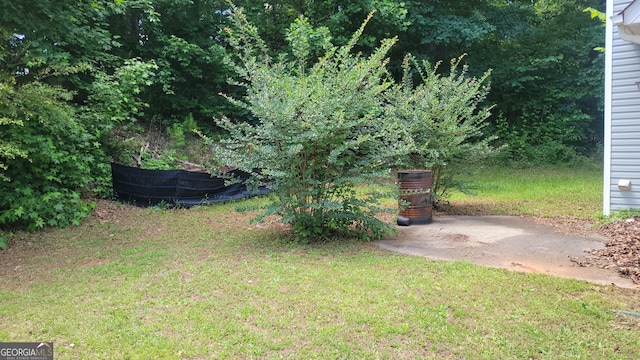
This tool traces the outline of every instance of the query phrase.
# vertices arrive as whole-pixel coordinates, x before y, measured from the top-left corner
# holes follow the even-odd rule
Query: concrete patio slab
[[[631,280],[623,277],[615,271],[593,267],[581,267],[571,261],[569,257],[581,257],[587,251],[604,247],[606,238],[595,234],[583,235],[569,235],[557,232],[553,227],[533,223],[519,217],[511,216],[435,216],[432,224],[424,225],[398,226],[399,235],[374,242],[377,246],[391,251],[443,260],[469,260],[476,264],[512,270],[546,274],[568,278],[574,278],[604,285],[613,284],[620,287],[639,289]]]

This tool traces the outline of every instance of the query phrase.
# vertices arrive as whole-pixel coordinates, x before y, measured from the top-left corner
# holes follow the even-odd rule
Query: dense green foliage
[[[492,91],[487,98],[487,104],[496,104],[491,130],[510,146],[504,156],[506,160],[537,162],[564,162],[573,160],[576,155],[593,155],[602,139],[602,106],[603,56],[593,48],[602,45],[604,29],[582,10],[603,8],[605,2],[598,0],[548,0],[526,1],[484,0],[472,2],[436,0],[426,3],[418,1],[360,0],[343,3],[335,1],[287,0],[271,2],[247,0],[239,2],[274,56],[289,51],[286,33],[289,26],[299,15],[305,15],[314,27],[330,29],[335,45],[345,45],[369,10],[377,9],[378,14],[356,44],[356,49],[370,55],[377,47],[379,39],[398,36],[398,43],[391,51],[391,70],[397,80],[402,76],[401,63],[405,53],[413,53],[419,60],[427,59],[432,63],[468,54],[465,60],[471,74],[480,76],[488,69],[492,69]],[[153,61],[157,67],[152,84],[140,92],[141,99],[150,105],[143,115],[146,120],[156,117],[167,127],[192,113],[200,126],[210,125],[209,117],[223,114],[241,120],[247,120],[247,114],[217,96],[218,91],[233,94],[239,90],[224,83],[232,70],[222,62],[227,49],[222,41],[222,29],[228,21],[229,5],[221,0],[183,0],[58,1],[20,2],[1,0],[3,12],[0,16],[5,32],[24,35],[22,50],[27,61],[7,62],[15,69],[89,65],[93,71],[105,71],[110,75],[127,60],[137,58],[144,62]],[[63,83],[72,90],[79,91],[74,101],[83,101],[87,89],[97,76],[85,74],[47,80]],[[18,81],[22,82],[34,78],[31,73]]]
[[[145,158],[145,144],[130,140],[153,128],[179,142],[192,127],[222,137],[211,118],[223,115],[235,122],[255,124],[257,120],[247,109],[224,100],[220,93],[239,99],[247,89],[226,80],[243,78],[223,59],[235,50],[225,42],[224,28],[229,25],[230,4],[222,0],[95,0],[22,1],[0,0],[0,78],[3,101],[12,96],[36,97],[40,103],[31,110],[44,112],[47,105],[58,108],[65,116],[51,118],[47,113],[28,118],[9,113],[26,104],[1,104],[0,129],[0,177],[8,178],[12,167],[34,158],[39,146],[29,136],[52,142],[61,150],[55,159],[66,166],[73,157],[88,159],[75,165],[71,178],[81,169],[86,180],[63,185],[76,196],[88,189],[103,195],[108,194],[109,178],[105,163],[113,159],[120,161]],[[426,60],[432,64],[467,54],[462,63],[467,74],[479,78],[490,68],[491,90],[477,109],[496,104],[484,133],[498,135],[498,142],[507,145],[500,158],[506,162],[543,163],[565,163],[596,154],[602,139],[603,54],[594,48],[602,46],[604,30],[600,21],[594,21],[583,9],[590,8],[592,14],[604,8],[604,0],[473,1],[451,0],[416,1],[356,0],[350,2],[301,0],[258,1],[247,0],[238,3],[265,43],[267,51],[274,63],[300,60],[290,36],[296,36],[291,24],[303,14],[316,33],[309,34],[308,66],[326,53],[327,38],[336,46],[347,46],[366,60],[382,48],[381,39],[397,37],[396,45],[389,49],[388,78],[402,79],[402,59],[409,52],[420,62]],[[348,45],[362,20],[374,8],[378,12],[353,45]],[[163,166],[172,166],[173,154],[161,154],[149,160],[161,160]],[[37,177],[23,179],[19,187],[40,188]],[[3,195],[2,204],[9,204],[15,196],[13,188]],[[4,214],[4,218],[29,225],[13,215]],[[43,220],[31,224],[61,224],[65,222]],[[56,137],[59,130],[79,138]],[[40,121],[58,130],[46,133]],[[179,153],[185,145],[168,147]],[[195,124],[183,126],[191,115]],[[37,204],[39,195],[31,195]],[[442,70],[448,72],[446,61]],[[64,216],[73,222],[74,216]]]
[[[74,118],[73,109],[66,103],[71,95],[61,89],[34,82],[23,86],[13,87],[6,83],[0,83],[0,115],[3,119],[0,135],[0,144],[11,150],[3,152],[3,179],[0,183],[0,208],[3,212],[0,216],[0,226],[15,225],[24,225],[31,229],[41,228],[46,225],[51,226],[65,226],[71,223],[76,224],[89,213],[90,209],[80,198],[80,191],[87,188],[91,179],[91,166],[95,164],[94,157],[94,139]]]
[[[449,190],[456,185],[457,175],[484,161],[496,151],[491,144],[495,137],[485,136],[482,131],[490,114],[490,107],[481,107],[489,90],[486,84],[489,72],[480,78],[468,77],[466,65],[459,69],[462,57],[452,60],[448,76],[443,76],[438,73],[439,63],[434,66],[425,61],[419,63],[412,57],[408,56],[405,60],[403,81],[400,85],[387,94],[389,101],[389,115],[400,120],[401,126],[411,140],[408,144],[407,154],[403,156],[403,165],[415,169],[431,169],[433,173],[433,185],[431,189],[437,203],[439,199],[445,198]],[[414,87],[412,68],[418,72],[420,83]]]
[[[565,163],[574,161],[577,156],[592,156],[602,142],[602,128],[604,56],[593,48],[604,42],[604,28],[581,10],[588,6],[600,6],[599,1],[570,0],[566,1],[555,1],[545,0],[526,4],[518,3],[494,7],[488,15],[497,28],[494,33],[468,51],[475,64],[493,68],[491,83],[492,91],[488,97],[489,101],[497,104],[493,132],[502,138],[509,146],[506,153],[510,160],[535,163]]]
[[[396,39],[385,40],[375,52],[369,57],[353,55],[351,51],[364,28],[364,24],[347,45],[335,48],[329,41],[326,29],[314,30],[303,17],[296,20],[287,36],[292,50],[292,62],[274,62],[266,51],[266,45],[257,34],[257,29],[247,22],[241,12],[236,9],[233,16],[235,28],[230,31],[230,42],[238,57],[236,72],[241,75],[248,94],[241,100],[229,99],[234,103],[249,110],[258,120],[257,124],[235,123],[226,117],[218,122],[232,136],[215,148],[215,154],[229,164],[233,164],[246,171],[261,169],[259,175],[267,178],[277,200],[266,207],[264,215],[276,214],[282,216],[282,221],[291,224],[296,237],[305,241],[347,233],[354,233],[362,237],[380,238],[391,227],[374,217],[378,213],[384,211],[379,201],[385,194],[379,181],[390,172],[389,161],[398,154],[400,126],[390,119],[383,119],[383,93],[391,85],[386,79],[386,55]],[[309,57],[316,43],[327,52],[313,64]],[[359,185],[362,191],[355,192]]]
[[[129,123],[142,113],[145,103],[138,99],[142,87],[147,84],[155,66],[135,59],[118,61],[106,51],[109,47],[96,45],[98,31],[90,35],[67,38],[68,24],[57,24],[64,14],[86,25],[94,23],[98,19],[76,14],[77,8],[64,6],[52,9],[44,2],[33,5],[38,9],[24,16],[24,23],[16,23],[13,28],[1,27],[0,31],[3,41],[0,50],[0,149],[0,193],[0,228],[25,227],[32,230],[48,226],[64,226],[78,223],[91,212],[92,205],[81,196],[91,193],[102,196],[110,194],[110,175],[106,150],[111,145],[110,132],[115,126]],[[67,47],[81,52],[83,56],[74,56]],[[6,9],[21,9],[22,4],[14,4]],[[51,28],[41,27],[40,22],[51,23]],[[4,26],[12,26],[14,22],[6,21]],[[54,15],[48,16],[48,11],[53,11]]]
[[[158,68],[154,78],[155,83],[142,94],[144,101],[150,104],[145,118],[159,117],[167,127],[181,121],[191,112],[202,125],[211,125],[211,117],[233,111],[232,107],[222,98],[216,95],[221,91],[226,89],[226,80],[231,70],[225,66],[223,60],[225,53],[224,43],[219,40],[225,21],[221,11],[227,8],[222,0],[192,0],[188,1],[162,0],[147,0],[148,11],[132,4],[127,12],[117,16],[113,23],[114,33],[120,36],[123,46],[118,50],[122,57],[127,58],[135,57],[147,61],[154,61]]]
[[[364,0],[341,4],[326,2],[287,0],[280,1],[265,9],[263,3],[243,2],[267,43],[276,49],[285,47],[284,30],[297,14],[306,14],[312,24],[329,27],[337,44],[344,43],[353,29],[353,23],[371,8],[378,8],[385,14],[375,18],[376,23],[366,29],[358,44],[358,49],[370,54],[376,47],[376,39],[397,35],[398,43],[391,51],[392,60],[389,66],[397,79],[402,76],[401,63],[405,53],[411,53],[420,60],[426,59],[432,63],[457,57],[464,53],[468,54],[464,61],[469,67],[469,73],[479,77],[488,69],[492,69],[491,80],[492,91],[487,95],[487,104],[496,104],[487,132],[499,136],[501,142],[508,146],[502,154],[503,161],[525,163],[565,163],[596,154],[602,141],[602,127],[604,56],[595,49],[604,43],[604,28],[582,11],[586,8],[604,8],[604,2],[599,0],[571,0],[567,1],[547,0],[525,1],[485,0],[478,1],[446,0],[397,2],[381,0]]]

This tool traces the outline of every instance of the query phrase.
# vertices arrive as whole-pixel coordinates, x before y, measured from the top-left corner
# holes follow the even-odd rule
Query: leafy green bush
[[[416,169],[432,169],[434,178],[432,192],[438,199],[443,199],[451,188],[461,184],[456,179],[460,172],[469,170],[497,151],[491,144],[495,137],[484,135],[482,131],[490,114],[490,108],[481,105],[488,92],[487,80],[489,71],[479,78],[467,76],[467,67],[459,65],[463,57],[452,60],[448,76],[443,76],[438,73],[439,63],[434,66],[425,61],[420,63],[410,56],[406,56],[404,63],[404,71],[403,82],[387,94],[389,101],[388,116],[399,119],[402,127],[408,134],[407,153],[401,160],[401,165]],[[413,70],[417,71],[421,83],[414,86]]]
[[[3,137],[0,140],[0,181],[10,181],[5,172],[8,168],[8,162],[9,162],[17,158],[27,158],[27,152],[21,148],[19,144]],[[14,129],[19,126],[24,126],[23,122],[19,120],[6,117],[0,117],[0,129]],[[5,93],[7,84],[0,83],[0,96]]]
[[[113,74],[108,74],[102,71],[95,72],[96,79],[91,86],[88,101],[89,106],[87,110],[96,116],[95,120],[104,127],[110,128],[117,124],[127,122],[135,122],[137,117],[144,116],[144,110],[149,105],[138,97],[145,86],[150,86],[153,82],[154,71],[159,67],[152,62],[143,62],[138,59],[130,59],[124,61],[123,65],[117,68]]]
[[[118,134],[126,133],[128,138],[143,129],[136,124],[140,118],[144,117],[144,111],[149,105],[140,98],[143,89],[152,84],[157,67],[153,62],[143,62],[138,59],[127,59],[111,75],[103,71],[94,71],[95,79],[88,88],[88,97],[86,103],[78,108],[76,117],[87,132],[95,137],[94,147],[100,160],[92,162],[92,172],[93,182],[90,187],[94,195],[101,197],[107,197],[112,195],[111,180],[111,172],[107,159],[118,161],[128,151],[126,142],[120,137],[114,134],[114,130]]]
[[[303,241],[331,238],[335,236],[357,236],[364,239],[378,238],[394,227],[377,219],[375,215],[385,211],[397,211],[381,206],[381,197],[395,196],[395,189],[388,186],[389,162],[401,151],[400,128],[392,119],[384,119],[383,94],[392,84],[387,80],[386,55],[396,39],[384,40],[370,57],[350,54],[368,20],[364,22],[346,46],[336,47],[332,46],[326,29],[313,29],[306,19],[301,17],[291,27],[287,36],[291,49],[291,61],[275,61],[269,57],[267,47],[257,33],[257,29],[247,22],[240,10],[234,9],[233,22],[237,28],[229,31],[230,43],[239,60],[232,65],[245,82],[238,84],[246,88],[247,94],[244,100],[229,98],[232,103],[249,110],[258,120],[257,124],[237,123],[227,118],[220,119],[217,124],[229,132],[230,138],[219,143],[215,150],[222,161],[268,179],[277,200],[263,208],[262,216],[274,214],[282,216],[282,221],[290,224],[297,239]],[[322,48],[324,55],[314,63],[309,55]]]
[[[77,223],[91,212],[91,206],[83,202],[80,197],[81,192],[87,189],[92,180],[92,167],[101,160],[95,137],[88,133],[74,118],[74,110],[66,103],[72,95],[62,89],[34,82],[16,88],[10,81],[0,82],[0,116],[3,120],[0,129],[0,144],[14,150],[1,153],[4,181],[0,181],[0,227],[17,226],[25,226],[32,230],[46,226],[64,226]]]
[[[143,62],[138,59],[129,59],[116,69],[113,74],[108,74],[103,71],[95,71],[95,79],[88,89],[88,95],[86,103],[79,107],[77,117],[87,131],[96,137],[100,148],[104,149],[108,155],[117,157],[122,148],[122,138],[113,137],[114,128],[118,132],[131,134],[142,130],[136,124],[139,118],[143,117],[148,104],[139,98],[143,88],[152,84],[152,78],[157,67],[153,62]]]

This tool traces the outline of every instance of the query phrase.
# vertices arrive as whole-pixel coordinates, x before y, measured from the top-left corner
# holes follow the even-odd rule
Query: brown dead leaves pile
[[[636,217],[615,223],[608,224],[596,230],[600,234],[608,238],[604,248],[591,250],[587,256],[571,259],[581,266],[596,266],[602,268],[615,270],[633,280],[635,284],[640,284],[640,217]]]
[[[590,254],[600,258],[600,262],[609,262],[610,267],[612,265],[622,274],[631,278],[636,284],[640,283],[640,217],[632,218],[616,223],[606,225],[600,229],[600,233],[609,238],[604,249],[591,250]]]

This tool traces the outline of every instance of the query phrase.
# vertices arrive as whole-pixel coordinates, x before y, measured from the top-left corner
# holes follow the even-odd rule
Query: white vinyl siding
[[[607,50],[612,52],[610,71],[611,88],[610,111],[610,166],[609,181],[604,181],[608,186],[611,211],[634,208],[640,209],[640,92],[636,83],[640,78],[640,45],[627,42],[620,38],[617,26],[612,26],[613,35],[611,45]],[[632,1],[614,1],[613,16],[621,13]],[[618,183],[620,179],[626,179],[631,181],[631,191],[625,191],[618,189]],[[605,214],[607,209],[605,203]]]

